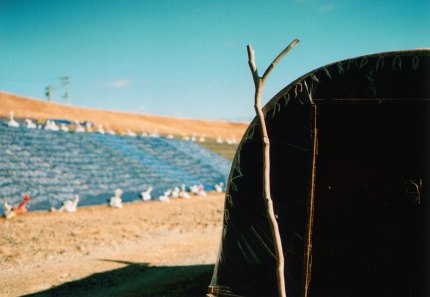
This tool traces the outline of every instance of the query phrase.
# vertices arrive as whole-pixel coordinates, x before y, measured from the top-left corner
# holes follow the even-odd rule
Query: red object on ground
[[[23,199],[18,206],[13,209],[13,211],[17,214],[26,213],[27,211],[25,204],[30,200],[30,196],[26,194],[25,194]]]

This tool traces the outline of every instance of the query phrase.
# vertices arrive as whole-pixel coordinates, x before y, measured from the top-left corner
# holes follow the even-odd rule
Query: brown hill
[[[8,117],[10,110],[14,112],[15,118],[46,119],[66,119],[72,121],[89,121],[97,125],[109,125],[111,129],[121,132],[129,129],[139,134],[142,130],[149,131],[157,129],[159,133],[164,134],[171,133],[177,135],[184,133],[190,134],[195,133],[199,135],[204,134],[210,138],[215,138],[219,136],[226,138],[230,138],[234,135],[237,140],[240,140],[248,124],[219,121],[200,120],[141,114],[102,110],[86,108],[76,107],[13,95],[8,93],[0,92],[0,116]]]

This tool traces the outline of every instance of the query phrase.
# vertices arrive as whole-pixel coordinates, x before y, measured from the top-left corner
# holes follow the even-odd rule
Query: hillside
[[[219,121],[199,120],[142,114],[121,112],[76,107],[18,96],[0,91],[0,116],[8,118],[10,110],[14,112],[15,118],[48,119],[66,119],[72,121],[89,121],[96,125],[109,125],[113,130],[122,131],[129,129],[138,133],[143,130],[150,131],[157,129],[159,133],[164,134],[171,133],[175,135],[182,135],[184,132],[190,135],[194,133],[200,135],[204,134],[207,138],[215,138],[219,136],[226,138],[234,137],[240,140],[248,124]]]
[[[194,196],[189,199],[172,199],[171,203],[128,201],[134,200],[150,178],[165,180],[167,175],[148,174],[149,167],[157,169],[155,161],[168,161],[171,166],[159,167],[170,174],[174,165],[179,166],[182,159],[179,155],[168,154],[161,144],[178,143],[173,145],[177,153],[185,151],[185,146],[194,149],[189,155],[199,160],[198,171],[191,168],[181,171],[181,177],[194,174],[205,179],[213,178],[215,174],[207,174],[201,170],[204,163],[212,163],[205,170],[214,169],[217,156],[200,157],[198,151],[205,151],[195,143],[174,139],[115,136],[92,133],[67,133],[19,128],[12,128],[0,125],[0,164],[11,169],[0,171],[0,178],[3,182],[3,195],[0,199],[16,205],[21,198],[21,191],[30,192],[32,199],[27,205],[33,210],[31,203],[38,201],[38,194],[47,203],[43,209],[48,209],[49,205],[58,206],[64,197],[79,192],[81,199],[78,212],[73,214],[56,212],[34,211],[9,221],[0,217],[0,276],[3,280],[4,290],[0,290],[0,296],[15,296],[32,293],[36,296],[58,295],[97,296],[203,296],[208,286],[216,258],[222,224],[224,193],[211,193],[205,198]],[[161,134],[172,133],[177,135],[197,133],[206,135],[207,141],[199,144],[231,161],[238,145],[220,144],[213,139],[219,136],[226,138],[235,137],[239,142],[248,124],[217,121],[193,120],[79,108],[0,93],[0,117],[8,117],[11,110],[17,119],[67,119],[73,121],[90,121],[96,124],[108,125],[113,129],[120,131],[128,128],[137,132],[157,129]],[[117,186],[124,189],[125,206],[121,210],[109,208],[104,205],[88,206],[83,205],[105,202]],[[92,192],[92,187],[106,188],[106,198],[100,191],[89,198],[102,198],[96,201],[84,198]],[[157,145],[157,158],[148,160],[153,145]],[[116,148],[110,155],[99,155],[100,151],[107,152],[109,148]],[[26,282],[15,282],[25,274]],[[148,167],[140,170],[139,162]],[[159,196],[154,188],[154,197]],[[221,172],[228,175],[228,169]],[[140,150],[131,150],[135,146]]]

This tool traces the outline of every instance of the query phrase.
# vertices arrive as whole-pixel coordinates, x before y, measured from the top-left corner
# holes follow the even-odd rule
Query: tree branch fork
[[[265,81],[272,70],[278,63],[299,41],[298,39],[294,39],[274,60],[266,70],[262,77],[259,76],[255,61],[255,54],[251,45],[247,45],[248,58],[248,62],[252,75],[255,87],[255,98],[254,107],[260,123],[263,145],[263,196],[265,201],[267,214],[272,233],[275,248],[275,252],[277,263],[277,269],[278,293],[280,297],[286,297],[285,281],[284,274],[284,258],[281,239],[278,224],[275,215],[270,190],[270,140],[268,136],[264,114],[261,107],[261,99],[262,91]]]

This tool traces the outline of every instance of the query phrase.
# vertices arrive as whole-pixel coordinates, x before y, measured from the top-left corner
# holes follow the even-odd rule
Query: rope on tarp
[[[414,70],[417,70],[419,66],[419,57],[415,55],[412,58],[412,66]]]
[[[308,97],[309,101],[313,106],[314,104],[314,102],[312,98],[313,89],[311,85],[311,87],[308,87],[308,83],[307,85],[306,80],[302,81],[304,82],[305,87]]]
[[[284,106],[285,108],[288,104],[290,100],[290,94],[287,92],[283,94],[283,97],[285,102]]]
[[[368,59],[367,57],[363,57],[361,61],[360,60],[359,70],[361,70],[367,63],[368,65]]]
[[[344,64],[343,66],[344,62],[342,61],[341,61],[337,63],[337,67],[338,67],[339,74],[343,74],[345,72],[344,68]]]
[[[401,57],[399,56],[395,56],[392,63],[393,70],[396,70],[396,64],[399,70],[400,70],[402,66]]]
[[[315,74],[311,74],[310,76],[312,80],[316,82],[317,83],[319,83],[319,79],[318,78]]]
[[[255,128],[256,124],[257,123],[253,122],[248,129],[248,130],[244,136],[243,140],[240,143],[237,149],[235,158],[234,158],[231,169],[231,172],[228,184],[232,189],[233,190],[237,192],[237,187],[234,181],[239,178],[244,176],[243,175],[243,174],[240,167],[241,159],[240,153],[242,149],[243,144],[249,140],[252,140],[255,132]]]
[[[250,140],[252,140],[255,132],[255,126],[258,124],[253,124],[248,131],[247,135],[246,133],[245,141]]]
[[[328,69],[326,68],[328,67],[323,67],[323,69],[326,75],[331,79],[332,79],[332,77]]]
[[[300,94],[303,90],[303,87],[301,82],[300,82],[296,84],[295,89],[295,97],[297,97],[298,93],[297,91],[299,86],[300,86],[300,90],[299,92]]]
[[[376,65],[376,71],[380,70],[378,69],[381,68],[381,70],[384,66],[384,56],[380,56],[377,60]]]
[[[354,59],[351,59],[347,61],[347,71],[350,71],[351,65],[354,64],[356,66],[358,66],[358,62]]]
[[[226,203],[229,205],[233,207],[233,200],[230,194],[229,193],[226,197]]]
[[[244,176],[243,175],[243,174],[240,167],[236,162],[232,167],[233,167],[232,173],[233,173],[231,178],[230,181],[230,185],[234,191],[237,191],[237,187],[235,183],[233,182],[237,179]],[[240,154],[238,151],[238,154],[237,159],[240,159]]]
[[[230,216],[228,209],[226,208],[224,211],[224,218],[227,222],[229,220]]]
[[[273,119],[275,116],[277,111],[280,112],[281,108],[280,104],[276,102],[274,106],[272,116],[271,118]]]
[[[376,95],[377,92],[376,91],[375,79],[374,75],[375,75],[374,71],[369,71],[366,76],[367,81],[368,79],[369,85],[369,89],[371,90],[374,97],[374,98],[378,97]]]

